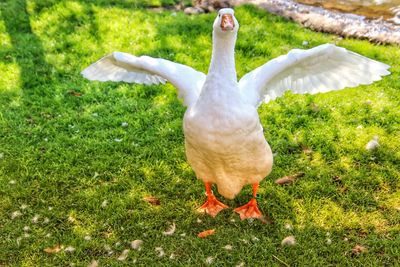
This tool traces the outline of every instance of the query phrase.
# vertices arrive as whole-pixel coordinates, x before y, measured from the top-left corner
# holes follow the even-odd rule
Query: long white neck
[[[211,81],[215,82],[215,79],[223,80],[226,83],[237,83],[237,78],[236,74],[234,52],[237,33],[230,33],[222,35],[213,32],[213,47],[211,61],[206,81]]]

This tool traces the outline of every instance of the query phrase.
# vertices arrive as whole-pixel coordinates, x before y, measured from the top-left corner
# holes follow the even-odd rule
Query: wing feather
[[[178,89],[178,94],[183,100],[185,105],[189,106],[195,102],[199,95],[206,76],[202,73],[197,71],[190,67],[164,59],[145,56],[138,57],[125,53],[119,52],[115,52],[102,58],[85,69],[80,73],[86,78],[90,80],[95,80],[103,82],[107,81],[124,82],[150,85],[157,84],[163,84],[169,81]]]
[[[340,47],[330,44],[324,44],[308,50],[294,49],[287,54],[274,59],[245,75],[239,82],[239,87],[241,91],[242,97],[255,106],[259,105],[263,101],[269,101],[283,95],[285,91],[289,90],[297,94],[303,94],[308,93],[313,94],[342,89],[348,87],[354,87],[363,84],[371,84],[372,82],[380,80],[383,76],[390,74],[388,65],[368,58]]]

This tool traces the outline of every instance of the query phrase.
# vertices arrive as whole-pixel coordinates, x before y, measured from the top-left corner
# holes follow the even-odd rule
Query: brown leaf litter
[[[294,174],[293,175],[285,176],[276,180],[275,181],[276,184],[281,185],[290,184],[294,182],[297,179],[304,176],[305,174],[302,172]]]
[[[43,250],[45,252],[49,254],[52,254],[60,252],[62,248],[59,244],[57,244],[52,247],[48,247]]]
[[[157,198],[153,196],[145,196],[147,197],[143,197],[143,200],[154,206],[156,206],[160,205],[160,200]]]
[[[200,238],[204,238],[215,234],[215,229],[208,229],[210,230],[206,230],[199,233],[198,234],[197,236]]]
[[[367,251],[367,248],[363,247],[365,246],[359,245],[358,244],[352,249],[352,253],[356,255],[360,255],[359,254]]]

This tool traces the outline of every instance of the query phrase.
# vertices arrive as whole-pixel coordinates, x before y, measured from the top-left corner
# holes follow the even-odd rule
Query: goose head
[[[234,10],[230,8],[224,8],[219,10],[218,15],[215,20],[213,25],[213,29],[214,33],[219,35],[220,36],[228,36],[234,34],[236,34],[239,28],[239,24],[234,15]]]

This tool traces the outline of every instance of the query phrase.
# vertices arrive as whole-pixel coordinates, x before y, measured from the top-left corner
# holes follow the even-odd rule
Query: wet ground
[[[295,0],[300,3],[323,7],[326,9],[335,10],[343,12],[356,14],[364,16],[371,19],[376,19],[383,18],[396,24],[400,24],[400,0],[336,0]]]

